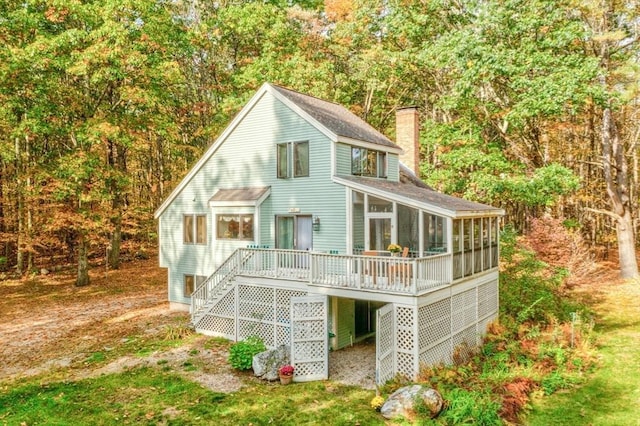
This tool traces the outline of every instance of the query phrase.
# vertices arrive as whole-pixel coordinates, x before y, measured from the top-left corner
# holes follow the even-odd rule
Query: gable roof
[[[339,105],[268,83],[264,83],[261,87],[205,152],[154,213],[154,218],[158,218],[198,172],[259,101],[266,93],[270,93],[307,121],[334,142],[342,141],[348,143],[355,142],[386,147],[387,151],[400,154],[403,150],[363,120],[345,108]]]
[[[454,218],[494,216],[504,216],[504,210],[487,205],[470,201],[440,193],[425,185],[423,187],[417,186],[412,182],[407,183],[390,181],[379,179],[354,176],[333,177],[336,182],[358,190],[363,190],[384,197],[428,210]]]
[[[291,101],[319,123],[328,129],[338,137],[338,139],[345,138],[352,140],[368,142],[384,146],[390,148],[398,149],[399,147],[388,138],[359,117],[341,105],[307,95],[278,86],[272,85],[273,89]]]

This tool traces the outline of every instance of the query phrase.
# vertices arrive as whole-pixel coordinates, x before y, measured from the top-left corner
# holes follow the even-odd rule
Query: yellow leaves
[[[46,19],[53,23],[60,23],[64,22],[70,11],[66,8],[58,9],[52,6],[46,10],[44,14]]]
[[[120,133],[120,127],[105,121],[96,124],[93,128],[95,132],[107,138],[112,138],[116,136]]]
[[[355,9],[354,1],[350,0],[325,0],[325,11],[327,18],[331,21],[349,21],[353,19],[353,13]]]
[[[611,31],[593,35],[592,39],[597,42],[603,42],[601,43],[612,42],[617,42],[622,40],[626,38],[627,36],[625,32],[621,30]]]

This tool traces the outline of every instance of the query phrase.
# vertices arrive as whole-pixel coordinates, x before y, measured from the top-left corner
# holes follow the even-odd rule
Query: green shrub
[[[554,268],[537,259],[536,253],[518,244],[517,235],[512,229],[505,229],[501,235],[501,260],[504,267],[500,274],[500,303],[501,323],[510,328],[508,324],[512,321],[516,327],[520,324],[527,323],[549,324],[555,320],[562,322],[570,321],[572,313],[578,311],[584,313],[584,307],[562,296],[560,288],[568,273],[566,268]]]
[[[451,425],[466,424],[471,424],[483,426],[496,425],[502,425],[503,423],[498,414],[501,407],[501,403],[493,399],[490,394],[464,390],[456,387],[446,394],[445,398],[448,402],[446,410],[439,416],[439,420]]]
[[[575,381],[565,372],[559,369],[558,369],[545,376],[541,381],[541,387],[545,395],[549,395],[561,389],[565,389],[571,386]]]
[[[257,354],[266,350],[263,340],[257,336],[249,336],[246,340],[235,343],[230,348],[229,363],[234,369],[245,370],[252,368],[253,357]]]

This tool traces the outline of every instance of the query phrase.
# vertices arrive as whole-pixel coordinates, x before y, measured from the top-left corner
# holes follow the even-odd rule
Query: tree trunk
[[[119,269],[120,253],[121,244],[122,236],[122,225],[121,227],[122,220],[121,216],[118,211],[118,215],[111,220],[114,226],[113,234],[112,232],[107,258],[107,264],[109,269]]]
[[[602,136],[602,148],[604,176],[613,214],[616,219],[620,272],[621,278],[634,278],[638,276],[638,267],[635,252],[635,237],[628,190],[628,168],[623,145],[620,140],[611,108],[607,107],[603,111]]]
[[[638,276],[638,269],[635,248],[635,240],[633,222],[632,216],[628,209],[624,216],[619,218],[617,221],[617,231],[618,247],[620,270],[620,276],[623,278],[634,278]]]
[[[110,239],[110,243],[107,254],[107,267],[111,269],[119,269],[122,234],[122,210],[124,202],[122,194],[122,187],[117,183],[117,179],[113,179],[109,188],[112,195],[112,212],[111,222],[114,228],[113,232]],[[124,147],[118,145],[113,141],[108,139],[108,162],[110,167],[125,176],[127,172],[126,159],[126,152]]]
[[[22,178],[21,174],[22,170],[20,139],[16,137],[15,139],[16,171],[15,170],[16,178],[17,217],[16,260],[16,271],[18,275],[22,275],[24,268],[24,252],[23,247],[24,241],[24,223],[23,219],[24,209],[24,189],[22,183]]]
[[[80,234],[78,249],[78,268],[77,275],[76,286],[80,287],[89,285],[90,280],[89,279],[88,268],[89,270],[88,259],[88,250],[86,237],[84,233]]]

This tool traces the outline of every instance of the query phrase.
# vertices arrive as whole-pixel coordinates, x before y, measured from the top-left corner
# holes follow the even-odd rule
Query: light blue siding
[[[338,143],[336,146],[336,175],[351,175],[351,146],[346,144]]]
[[[174,302],[189,303],[189,298],[183,297],[183,275],[190,274],[209,276],[236,248],[254,244],[274,246],[275,234],[274,217],[278,214],[288,214],[292,208],[302,214],[312,215],[321,217],[321,230],[313,232],[313,249],[319,251],[338,250],[344,254],[346,250],[346,212],[345,187],[331,182],[331,140],[267,92],[254,106],[209,159],[163,212],[160,218],[160,265],[169,268],[169,299]],[[249,187],[271,186],[271,194],[259,208],[259,227],[257,241],[246,241],[214,240],[216,208],[209,207],[209,201],[218,189]],[[276,174],[276,145],[281,142],[309,141],[310,155],[310,177],[290,179],[277,179]],[[207,214],[207,245],[183,245],[182,218],[184,214]]]

